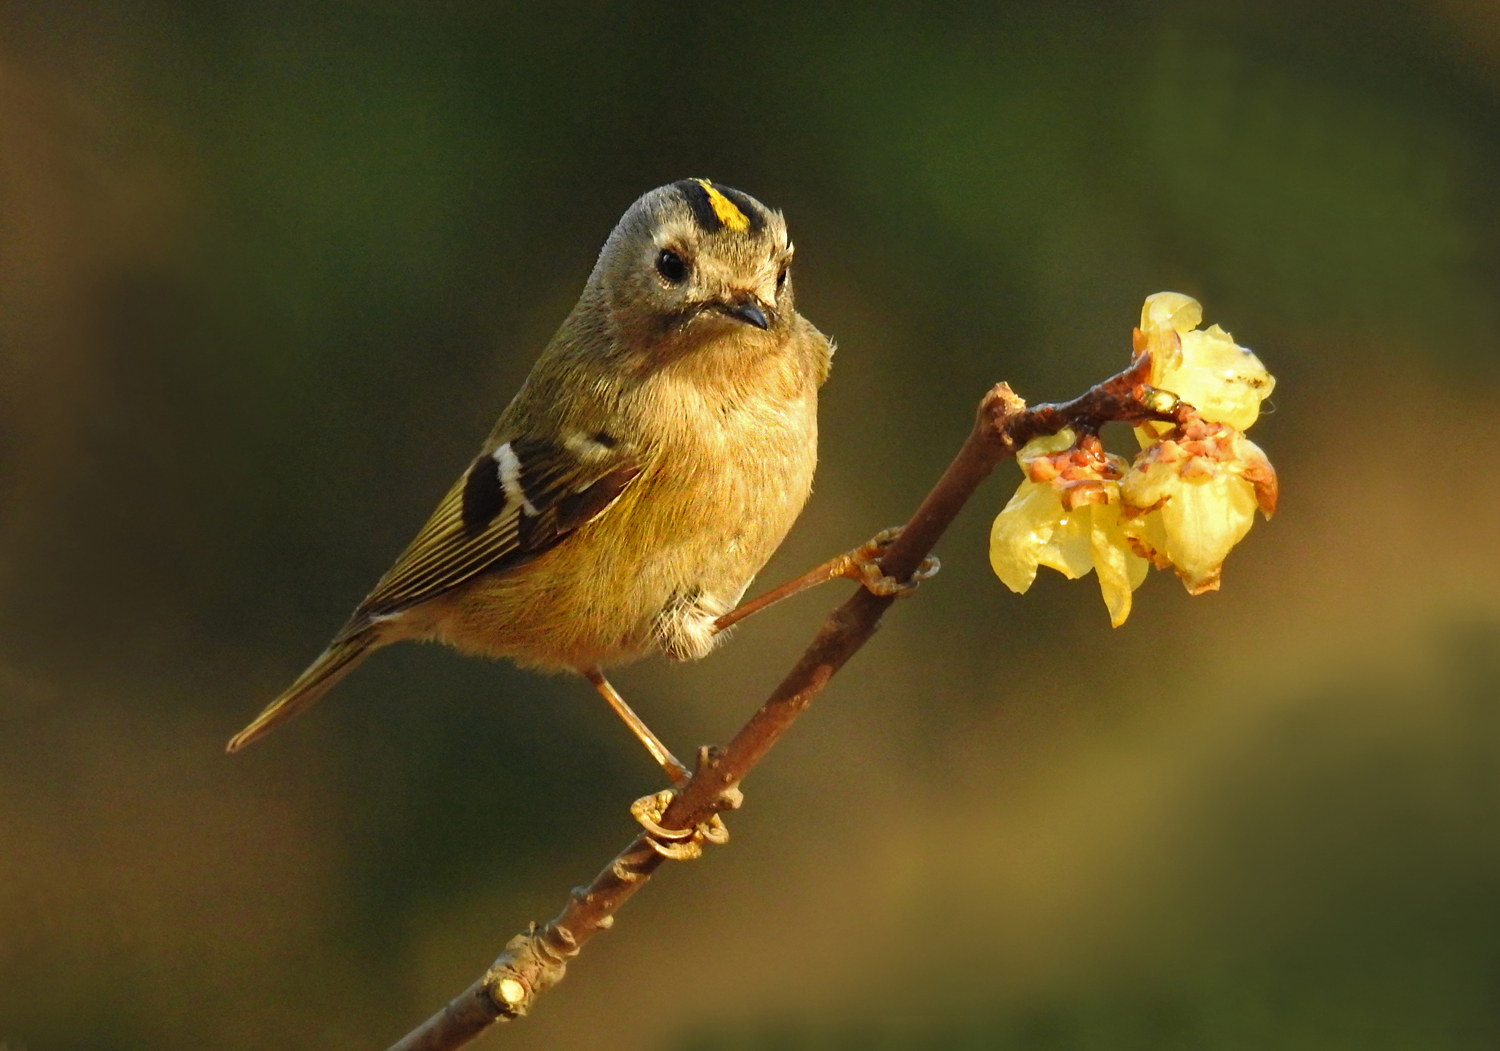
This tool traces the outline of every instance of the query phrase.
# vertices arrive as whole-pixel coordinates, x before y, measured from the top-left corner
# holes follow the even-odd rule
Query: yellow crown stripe
[[[725,226],[737,232],[744,232],[750,227],[750,221],[737,206],[719,191],[706,179],[695,179],[707,193],[712,207],[716,215]]]

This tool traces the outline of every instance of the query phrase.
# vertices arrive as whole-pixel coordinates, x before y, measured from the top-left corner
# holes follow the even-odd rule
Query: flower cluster
[[[1150,355],[1150,387],[1176,395],[1180,402],[1174,422],[1146,422],[1135,429],[1141,447],[1132,464],[1104,450],[1096,434],[1067,430],[1028,443],[1017,456],[1027,477],[992,525],[990,559],[999,578],[1016,593],[1028,590],[1041,564],[1074,579],[1095,571],[1114,626],[1122,625],[1130,613],[1133,590],[1142,583],[1150,566],[1174,569],[1192,595],[1218,589],[1224,557],[1247,534],[1257,507],[1269,519],[1277,503],[1277,476],[1263,453],[1241,433],[1254,423],[1275,382],[1256,356],[1216,326],[1200,331],[1201,307],[1190,297],[1166,291],[1147,298],[1134,340],[1136,356]]]

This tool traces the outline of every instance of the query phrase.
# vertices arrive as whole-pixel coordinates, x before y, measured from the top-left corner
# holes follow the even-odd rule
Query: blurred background
[[[1251,432],[1281,471],[1283,510],[1230,556],[1222,593],[1195,599],[1157,573],[1113,632],[1094,583],[1044,574],[1022,599],[987,569],[986,529],[1020,476],[1007,465],[939,546],[945,571],[888,621],[749,783],[731,846],[655,880],[525,1022],[493,1033],[480,1046],[641,1051],[813,1049],[1494,1048],[1500,1029],[1500,490],[1481,468],[1500,423],[1500,9],[1485,1],[692,5],[0,0],[0,1039],[9,1049],[383,1048],[468,983],[526,921],[548,919],[633,833],[626,805],[662,780],[588,687],[414,646],[384,651],[305,717],[233,760],[222,744],[315,655],[460,471],[574,299],[611,224],[640,192],[681,176],[711,176],[785,209],[798,246],[799,308],[838,340],[815,498],[762,582],[772,584],[905,518],[959,445],[981,392],[1003,378],[1031,401],[1068,397],[1124,365],[1143,297],[1164,288],[1190,293],[1278,376],[1273,411]],[[848,589],[838,584],[746,624],[730,647],[692,667],[650,661],[618,674],[623,691],[680,754],[733,733]]]

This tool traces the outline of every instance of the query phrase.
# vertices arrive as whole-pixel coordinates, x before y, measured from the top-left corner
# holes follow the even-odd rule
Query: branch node
[[[610,868],[613,877],[619,882],[627,885],[642,882],[650,877],[651,872],[643,865],[643,859],[634,851],[629,849],[614,860]]]
[[[1148,384],[1141,384],[1133,393],[1133,397],[1159,418],[1174,419],[1178,408],[1181,403],[1179,397],[1174,393],[1154,387]]]
[[[590,887],[575,887],[570,895],[575,907],[582,909],[591,909],[600,898]],[[600,929],[608,929],[613,923],[613,914],[606,914],[595,922]],[[616,875],[620,875],[617,870]]]
[[[578,953],[579,947],[571,931],[554,923],[540,928],[534,922],[526,932],[513,937],[507,944],[505,950],[486,973],[482,981],[482,986],[501,1018],[511,1020],[525,1015],[536,997],[564,977],[567,962]]]
[[[1013,392],[1008,383],[1002,382],[995,385],[981,400],[976,417],[975,434],[983,445],[987,447],[991,457],[998,460],[1013,454],[1025,442],[1017,443],[1011,432],[1016,421],[1024,416],[1027,410],[1026,402]]]
[[[714,811],[737,810],[743,805],[744,797],[732,772],[724,768],[722,761],[723,750],[717,746],[706,745],[699,748],[693,781],[705,784],[716,781],[720,787],[708,800],[708,804]]]

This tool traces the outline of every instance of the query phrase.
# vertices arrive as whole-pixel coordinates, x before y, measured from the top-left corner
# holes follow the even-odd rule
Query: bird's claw
[[[647,843],[660,855],[670,860],[692,860],[701,856],[705,844],[721,845],[729,841],[729,832],[717,812],[706,821],[693,828],[681,830],[664,828],[659,822],[674,797],[674,792],[669,789],[637,799],[631,806],[632,814],[645,830]]]
[[[936,556],[927,556],[908,580],[902,581],[885,574],[880,559],[902,532],[902,527],[892,527],[882,531],[865,544],[848,555],[848,570],[845,575],[855,579],[873,594],[884,597],[906,597],[915,591],[923,581],[935,575],[940,570],[940,562]]]

